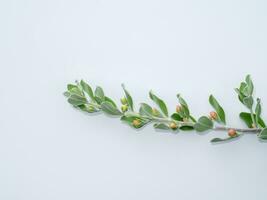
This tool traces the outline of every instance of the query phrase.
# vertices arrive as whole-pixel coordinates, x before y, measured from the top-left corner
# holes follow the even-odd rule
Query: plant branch
[[[225,126],[227,121],[224,110],[215,97],[211,94],[209,97],[209,102],[213,109],[207,116],[207,113],[201,116],[196,120],[192,115],[188,105],[184,98],[182,98],[181,94],[177,94],[178,102],[174,113],[170,113],[167,106],[163,100],[150,91],[149,96],[156,106],[155,108],[146,103],[141,103],[138,111],[134,111],[134,103],[130,94],[123,84],[124,97],[120,99],[121,101],[121,106],[120,110],[115,102],[111,98],[106,96],[103,89],[101,87],[97,86],[93,92],[92,87],[82,80],[80,82],[76,81],[76,85],[72,84],[67,84],[67,91],[63,94],[68,98],[68,102],[76,108],[90,113],[99,112],[103,112],[112,116],[118,117],[132,127],[137,129],[142,127],[149,123],[154,123],[154,129],[171,130],[194,130],[197,132],[202,132],[210,130],[219,131],[224,131],[228,133],[227,138],[215,138],[210,141],[213,142],[219,142],[231,140],[238,137],[242,134],[247,133],[257,134],[258,139],[267,140],[267,129],[264,121],[261,117],[261,108],[260,101],[258,98],[254,115],[253,106],[253,84],[249,75],[247,75],[245,81],[241,82],[240,87],[235,89],[238,95],[240,102],[248,108],[250,112],[242,112],[239,114],[240,118],[244,121],[248,128],[237,128]],[[220,123],[222,125],[215,126]]]
[[[213,128],[213,130],[218,131],[228,131],[232,129],[236,130],[237,132],[248,133],[258,133],[262,131],[262,129],[258,128],[239,128],[227,127],[221,126],[217,126]]]

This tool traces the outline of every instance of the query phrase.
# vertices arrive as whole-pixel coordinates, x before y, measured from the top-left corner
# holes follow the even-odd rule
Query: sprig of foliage
[[[212,111],[207,115],[203,115],[196,120],[192,115],[188,105],[184,98],[179,94],[177,94],[178,102],[175,111],[170,114],[165,102],[152,91],[149,92],[149,96],[156,106],[156,107],[150,105],[146,103],[141,103],[138,111],[135,110],[132,96],[130,94],[123,83],[122,86],[124,94],[120,100],[121,104],[121,108],[119,109],[116,103],[109,97],[105,95],[104,91],[101,87],[97,86],[94,91],[84,80],[76,81],[76,84],[67,84],[67,91],[63,93],[67,98],[69,103],[74,107],[88,113],[104,112],[108,115],[119,117],[124,122],[136,129],[139,129],[150,123],[154,123],[154,128],[160,130],[168,130],[176,132],[180,130],[183,131],[187,131],[194,130],[199,133],[211,130],[218,131],[225,131],[228,133],[227,137],[221,138],[215,138],[210,141],[213,143],[219,143],[233,140],[246,133],[255,133],[260,140],[267,140],[267,129],[265,123],[261,117],[262,108],[260,98],[255,99],[253,95],[254,87],[250,75],[247,75],[245,79],[235,91],[237,92],[239,101],[247,108],[249,112],[241,112],[239,115],[241,120],[245,122],[247,128],[232,128],[226,126],[226,118],[224,110],[217,100],[213,95],[210,95],[208,100],[214,111]]]

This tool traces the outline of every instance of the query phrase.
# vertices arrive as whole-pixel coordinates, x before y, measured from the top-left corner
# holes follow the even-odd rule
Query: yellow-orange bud
[[[175,122],[171,122],[169,126],[171,129],[176,129],[177,128],[177,124]]]
[[[210,119],[215,120],[217,119],[217,113],[215,111],[211,111],[210,113],[210,117],[209,115]]]
[[[234,129],[229,129],[228,131],[228,135],[231,137],[235,137],[237,134],[236,130]]]
[[[138,119],[134,119],[132,123],[134,125],[132,126],[138,127],[141,123],[142,122]]]
[[[156,108],[154,108],[152,109],[152,113],[154,116],[158,116],[159,112]]]

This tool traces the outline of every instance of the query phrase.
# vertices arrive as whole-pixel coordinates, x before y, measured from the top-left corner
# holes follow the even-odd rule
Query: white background
[[[179,91],[188,102],[195,116],[208,113],[211,109],[207,100],[210,93],[214,94],[224,107],[230,125],[244,127],[237,114],[246,109],[239,103],[233,89],[248,73],[252,75],[256,88],[256,96],[262,97],[263,108],[267,105],[266,80],[267,53],[266,0],[228,0],[224,1],[190,0],[156,0],[114,1],[102,0],[73,1],[48,0],[44,1],[28,0],[7,0],[0,3],[0,132],[0,200],[48,200],[69,199],[118,200],[201,199],[205,200],[250,199],[265,200],[267,195],[267,144],[259,142],[255,135],[247,135],[234,142],[218,145],[211,145],[208,140],[217,136],[226,136],[221,132],[212,132],[202,135],[194,133],[182,133],[178,134],[155,132],[152,127],[147,127],[141,131],[136,131],[117,120],[103,115],[89,116],[72,108],[66,101],[62,94],[67,83],[83,78],[93,86],[102,85],[107,95],[119,100],[123,93],[119,85],[124,82],[134,98],[137,107],[140,102],[151,102],[148,97],[148,91],[152,89],[167,102],[170,110],[174,111],[177,101],[175,96]],[[262,116],[267,119],[266,111]]]

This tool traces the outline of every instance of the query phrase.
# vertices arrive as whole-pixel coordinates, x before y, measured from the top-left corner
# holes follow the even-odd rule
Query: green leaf
[[[156,94],[155,96],[151,90],[149,94],[149,95],[152,100],[158,105],[162,112],[167,118],[168,116],[168,110],[164,101],[156,96]]]
[[[141,103],[140,110],[139,108],[139,113],[142,115],[149,116],[149,117],[153,116],[153,111],[151,107],[150,105],[149,107],[149,105],[145,103]]]
[[[68,83],[67,88],[69,91],[74,88],[78,88],[77,85],[69,84]]]
[[[221,121],[224,125],[226,123],[225,118],[225,113],[223,109],[213,95],[210,95],[209,100],[209,102],[213,108],[214,108],[218,115],[219,121],[220,123]]]
[[[252,96],[247,96],[249,97],[245,97],[243,100],[244,105],[248,108],[251,109],[252,109],[253,104],[253,100]]]
[[[194,127],[196,131],[201,132],[208,130],[213,128],[213,123],[208,117],[204,116],[200,117]]]
[[[187,118],[190,118],[190,112],[188,106],[186,102],[181,96],[180,94],[177,94],[177,97],[181,106],[181,109],[179,113],[181,116],[181,117],[189,119]]]
[[[95,99],[99,105],[100,104],[105,100],[105,97],[103,89],[101,87],[97,86],[95,90]]]
[[[245,88],[247,87],[247,83],[243,82],[241,82],[239,89],[241,93],[244,93]]]
[[[187,131],[194,130],[194,126],[190,126],[186,125],[187,126],[183,126],[179,127],[180,130]]]
[[[230,141],[240,136],[241,135],[236,135],[235,137],[231,137],[221,138],[215,138],[210,141],[211,143],[215,143],[222,142]]]
[[[246,96],[249,96],[253,94],[253,90],[254,88],[253,83],[251,79],[250,75],[247,75],[245,80],[247,85],[248,86],[244,88],[244,92],[243,93],[248,95]]]
[[[267,128],[265,128],[259,133],[258,138],[259,138],[263,140],[267,140]]]
[[[139,116],[129,115],[131,116],[123,116],[121,117],[121,121],[125,122],[132,127],[138,129],[142,127],[148,123],[150,122],[150,120],[143,118]],[[140,120],[140,124],[138,126],[134,126],[133,123],[134,120]]]
[[[183,118],[177,113],[175,113],[171,115],[171,118],[177,121],[183,121]]]
[[[189,115],[191,116],[189,118],[194,122],[196,122],[196,120],[193,116]]]
[[[163,123],[157,123],[159,124],[154,124],[154,128],[157,129],[166,130],[170,130],[170,127],[167,125]]]
[[[93,113],[98,111],[100,110],[98,110],[92,106],[84,104],[85,105],[80,105],[78,106],[81,110],[89,113]]]
[[[126,100],[127,100],[127,102],[131,111],[134,111],[133,101],[131,96],[127,90],[126,89],[124,84],[122,84],[122,87],[124,91]]]
[[[86,98],[75,94],[73,94],[69,97],[68,102],[74,106],[77,106],[82,105],[87,103],[87,102]]]
[[[160,111],[158,109],[154,108],[152,110],[152,114],[154,117],[163,118],[165,117],[160,113]]]
[[[92,88],[84,81],[82,80],[81,79],[80,84],[82,87],[82,88],[88,95],[91,99],[91,100],[95,100]]]
[[[75,94],[80,96],[84,96],[84,94],[78,87],[74,87],[72,88],[68,91],[72,94]]]
[[[101,103],[101,108],[103,111],[104,112],[111,115],[120,115],[122,114],[117,108],[113,106],[113,104],[107,101],[105,101]]]
[[[259,98],[257,98],[257,102],[255,110],[255,114],[256,118],[255,116],[257,126],[258,124],[261,113],[261,103]]]
[[[253,122],[251,118],[251,114],[250,113],[242,112],[241,112],[239,116],[246,124],[248,127],[248,128],[252,128],[252,126]],[[261,117],[259,117],[258,122],[259,125],[263,128],[267,127],[266,126],[265,123]],[[254,117],[256,117],[256,116],[254,113]]]
[[[104,101],[111,103],[116,109],[117,107],[117,106],[115,102],[110,98],[106,96],[105,95]]]
[[[236,88],[235,91],[237,92],[238,96],[240,102],[243,103],[243,98],[244,100],[245,96],[240,90],[241,89]]]

